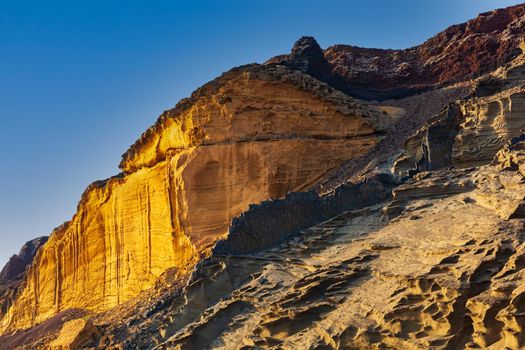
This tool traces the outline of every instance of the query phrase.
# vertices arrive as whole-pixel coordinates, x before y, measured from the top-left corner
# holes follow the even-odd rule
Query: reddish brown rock
[[[450,27],[420,45],[411,48],[399,50],[364,48],[348,45],[335,45],[324,50],[324,56],[330,67],[331,75],[325,72],[324,64],[319,63],[317,56],[310,56],[318,63],[307,65],[296,65],[296,47],[290,55],[277,56],[267,62],[273,64],[285,64],[308,73],[356,97],[367,99],[385,99],[402,97],[440,85],[471,79],[505,64],[520,54],[519,45],[525,34],[525,4],[515,6],[484,13],[470,21]],[[295,46],[301,47],[305,40],[301,38]],[[312,73],[314,67],[319,69]]]
[[[289,54],[270,60],[267,64],[238,67],[209,83],[160,117],[123,156],[120,175],[89,185],[72,220],[55,230],[31,264],[18,288],[0,296],[3,313],[0,317],[0,349],[91,346],[99,349],[304,348],[359,348],[432,349],[524,347],[525,241],[522,222],[525,215],[525,148],[521,129],[525,126],[525,55],[521,56],[525,4],[487,13],[467,23],[451,27],[419,46],[405,50],[382,50],[335,46],[323,51],[312,37],[302,37]],[[374,99],[404,96],[427,89],[425,93],[383,102],[382,106],[364,105],[348,95]],[[17,275],[22,265],[13,264],[7,276]]]

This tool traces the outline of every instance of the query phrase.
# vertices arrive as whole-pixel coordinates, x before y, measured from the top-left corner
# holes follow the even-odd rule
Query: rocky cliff
[[[31,264],[37,252],[41,246],[47,242],[48,237],[40,237],[25,243],[18,254],[12,256],[7,263],[0,272],[0,284],[6,284],[14,281],[20,279],[25,272],[27,267]]]
[[[33,244],[1,272],[0,288],[16,274],[17,286],[0,295],[2,303],[0,349],[29,348],[151,349],[258,348],[309,349],[515,349],[524,347],[523,262],[525,211],[525,46],[524,42],[525,4],[482,14],[478,18],[448,29],[419,46],[404,50],[378,50],[339,45],[323,50],[312,37],[300,38],[289,54],[273,58],[264,64],[237,67],[202,87],[163,115],[123,154],[120,174],[88,186],[72,219],[55,230],[44,244]],[[372,103],[354,97],[385,100]]]
[[[196,91],[191,98],[183,101],[174,109],[165,112],[123,156],[121,167],[123,173],[110,179],[96,182],[86,190],[71,221],[56,229],[39,252],[29,270],[18,295],[2,321],[3,329],[8,330],[32,326],[68,308],[82,308],[99,313],[127,301],[146,289],[153,287],[156,279],[168,269],[175,269],[181,279],[216,241],[227,233],[231,219],[255,204],[270,198],[279,198],[288,192],[308,189],[325,174],[345,160],[360,155],[380,140],[396,116],[380,108],[361,105],[344,94],[304,74],[281,67],[248,66],[231,71]]]
[[[371,159],[368,171],[352,180],[320,196],[310,193],[297,194],[253,207],[233,222],[227,239],[217,244],[213,255],[199,264],[181,295],[158,308],[153,319],[129,317],[138,324],[131,329],[139,331],[122,344],[157,344],[154,349],[198,348],[245,349],[249,348],[322,349],[517,349],[524,348],[522,287],[525,210],[524,163],[525,137],[520,130],[525,114],[520,101],[525,75],[515,74],[509,80],[509,71],[522,72],[522,57],[518,56],[507,65],[473,82],[470,96],[448,105],[408,138],[397,154],[383,164]],[[501,79],[490,95],[486,93],[486,80]],[[367,202],[371,193],[391,194]],[[266,247],[267,240],[277,242],[276,235],[286,241]],[[338,212],[334,201],[348,206]],[[260,249],[254,252],[254,239]]]
[[[523,116],[525,112],[525,90],[522,84],[525,74],[523,70],[525,53],[522,53],[508,64],[491,74],[481,77],[476,81],[470,98],[457,101],[448,105],[446,110],[435,116],[423,127],[405,141],[404,149],[395,162],[393,170],[398,176],[406,176],[415,171],[432,170],[449,166],[460,167],[474,166],[488,163],[507,141],[520,135],[525,125],[525,120]],[[519,47],[525,52],[525,46],[523,42]],[[490,81],[490,89],[486,83]]]

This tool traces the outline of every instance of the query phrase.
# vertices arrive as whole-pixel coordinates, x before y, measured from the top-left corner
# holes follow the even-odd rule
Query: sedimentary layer
[[[206,267],[206,271],[214,271],[213,282],[202,281],[188,293],[199,293],[187,297],[195,306],[197,295],[206,300],[215,300],[198,318],[182,327],[177,325],[175,334],[159,345],[157,349],[173,349],[179,347],[198,348],[207,344],[212,347],[227,349],[256,347],[345,349],[350,348],[441,349],[502,347],[517,348],[523,345],[521,318],[521,260],[523,241],[523,221],[518,217],[511,219],[476,199],[484,187],[462,185],[484,179],[485,185],[505,182],[511,192],[514,173],[498,175],[500,170],[491,167],[474,170],[420,175],[400,190],[397,199],[406,202],[402,213],[395,218],[387,219],[379,206],[369,207],[365,210],[351,211],[304,231],[300,237],[275,249],[264,251],[253,257],[214,258]],[[222,299],[214,294],[218,289],[224,293]],[[412,195],[407,197],[400,194],[410,189]],[[444,179],[456,185],[444,187]],[[227,275],[236,275],[236,280],[227,279]],[[518,206],[521,200],[510,202]]]
[[[151,307],[139,308],[140,313],[125,313],[131,328],[118,328],[128,333],[122,338],[106,339],[106,346],[143,347],[156,349],[203,348],[230,349],[258,348],[401,349],[521,348],[524,344],[522,314],[523,244],[525,190],[520,165],[524,162],[525,136],[514,140],[499,152],[491,165],[455,170],[445,169],[419,173],[411,179],[393,189],[393,197],[374,205],[348,211],[305,229],[291,239],[277,246],[248,254],[236,252],[227,256],[221,251],[198,264],[185,288]],[[318,214],[319,206],[313,205],[297,211],[308,217]],[[269,215],[268,220],[278,224],[281,219]],[[107,334],[119,334],[110,325]],[[285,224],[292,224],[296,218],[290,218]],[[269,211],[262,206],[256,212]]]

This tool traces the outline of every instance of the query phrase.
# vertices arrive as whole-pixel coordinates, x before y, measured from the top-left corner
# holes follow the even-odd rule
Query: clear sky
[[[117,174],[121,155],[163,110],[169,109],[199,86],[232,67],[250,62],[261,62],[275,55],[288,52],[296,39],[303,35],[313,35],[323,47],[339,43],[382,48],[404,48],[418,44],[450,25],[475,17],[478,13],[515,4],[522,1],[486,0],[376,0],[342,1],[318,0],[170,1],[110,1],[40,1],[0,0],[0,266],[26,241],[34,237],[49,234],[54,227],[71,218],[81,194],[90,182]]]

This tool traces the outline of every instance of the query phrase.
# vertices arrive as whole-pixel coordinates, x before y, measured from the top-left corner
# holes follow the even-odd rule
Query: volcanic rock
[[[379,100],[404,97],[437,86],[471,79],[494,70],[509,62],[521,53],[519,46],[525,34],[525,5],[521,4],[511,7],[487,12],[468,22],[452,26],[421,44],[411,48],[401,50],[364,48],[348,45],[334,45],[324,50],[324,56],[330,67],[332,78],[325,77],[323,81],[331,81],[340,89],[356,97],[371,100]],[[289,55],[277,56],[267,62],[273,64],[286,64],[295,53]]]

